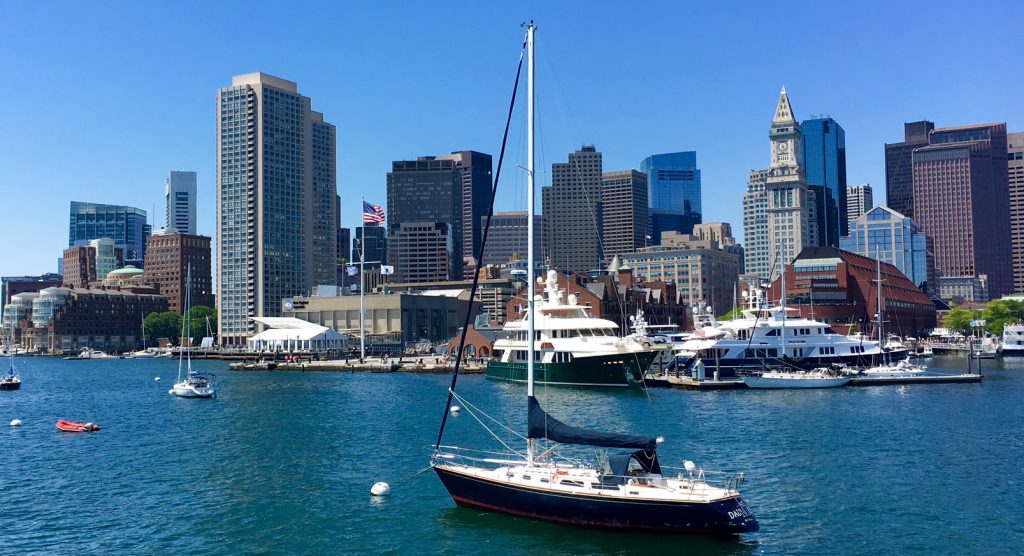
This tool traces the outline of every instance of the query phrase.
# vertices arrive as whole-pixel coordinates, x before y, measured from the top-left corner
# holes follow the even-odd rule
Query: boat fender
[[[376,482],[371,488],[371,495],[376,496],[386,496],[390,494],[391,490],[389,484],[385,482]]]
[[[22,425],[22,421],[19,419],[15,419],[10,422],[10,426],[13,427],[18,427]]]
[[[457,415],[460,413],[461,409],[458,405],[452,405],[450,409],[450,413],[453,415]]]

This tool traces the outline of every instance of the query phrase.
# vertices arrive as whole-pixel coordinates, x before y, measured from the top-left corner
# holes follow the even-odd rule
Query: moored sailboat
[[[526,322],[526,391],[528,419],[525,451],[518,451],[503,443],[510,451],[509,456],[477,455],[470,451],[440,444],[453,399],[458,398],[467,411],[474,411],[473,405],[455,394],[459,358],[456,363],[447,405],[430,464],[456,504],[548,521],[608,528],[731,535],[759,530],[757,520],[749,511],[738,490],[742,474],[718,487],[708,483],[704,472],[690,462],[674,475],[658,461],[658,438],[592,431],[568,425],[546,413],[535,396],[537,314],[533,275],[535,261],[533,235],[534,182],[533,125],[533,62],[535,26],[529,23],[526,37],[528,96],[528,273],[529,279]],[[560,457],[555,450],[558,444],[618,449],[597,466]],[[544,442],[553,444],[548,449],[538,452]],[[500,178],[501,156],[497,171]]]
[[[181,343],[188,341],[188,345],[182,345],[179,351],[179,363],[177,379],[169,393],[180,397],[199,398],[212,398],[216,396],[215,376],[211,373],[197,372],[192,370],[190,353],[191,349],[191,288],[192,284],[191,275],[191,265],[188,266],[184,310],[184,316],[182,323]],[[182,376],[182,370],[186,371],[184,380]]]

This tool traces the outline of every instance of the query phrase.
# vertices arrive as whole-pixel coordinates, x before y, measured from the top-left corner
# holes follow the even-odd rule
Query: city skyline
[[[697,151],[704,184],[703,219],[742,225],[741,200],[750,170],[764,166],[764,129],[772,117],[765,102],[784,85],[798,97],[801,116],[829,114],[846,128],[849,183],[885,183],[883,144],[902,140],[901,124],[925,118],[948,126],[1005,120],[1011,132],[1024,128],[1024,109],[1012,96],[1021,81],[996,61],[979,61],[951,45],[931,44],[926,52],[915,48],[914,67],[883,55],[887,50],[909,47],[932,31],[950,26],[987,29],[979,40],[997,51],[1003,48],[1019,6],[1006,6],[997,16],[929,5],[922,28],[908,30],[900,22],[922,20],[922,5],[887,7],[869,15],[851,7],[809,5],[780,11],[754,5],[742,22],[709,8],[662,5],[621,8],[605,4],[587,14],[568,6],[479,7],[479,24],[456,36],[435,33],[441,13],[401,14],[391,22],[401,40],[393,42],[369,25],[357,25],[344,35],[306,39],[308,19],[261,12],[246,16],[250,24],[278,23],[285,40],[224,59],[204,56],[231,43],[212,27],[232,6],[209,6],[210,17],[196,22],[175,6],[68,6],[55,16],[43,6],[9,5],[2,8],[3,53],[12,80],[29,86],[10,91],[0,114],[15,132],[0,138],[1,189],[20,203],[0,229],[9,237],[18,229],[36,230],[34,245],[13,245],[0,263],[0,276],[53,272],[67,203],[78,198],[162,212],[163,184],[170,169],[187,168],[198,173],[198,233],[215,237],[215,92],[230,76],[262,71],[299,83],[338,127],[338,191],[342,198],[342,226],[359,225],[359,197],[382,203],[390,161],[469,148],[496,154],[515,63],[506,45],[521,34],[518,23],[533,16],[545,30],[545,56],[538,65],[538,84],[550,100],[540,109],[542,148],[538,155],[538,187],[551,184],[550,164],[585,144],[597,144],[609,169],[638,168],[642,159],[658,152]],[[844,19],[844,28],[813,31],[795,39],[808,57],[782,69],[754,37],[774,22],[805,26],[825,16]],[[519,140],[513,134],[495,210],[525,210]],[[598,87],[610,68],[633,69],[638,58],[661,70],[658,86],[638,84],[619,89]],[[467,54],[460,72],[439,80],[428,65],[401,74],[383,70],[415,57],[442,58]],[[607,25],[627,16],[660,30],[613,49],[607,45]],[[118,32],[132,27],[187,28],[190,40],[168,45],[154,44],[144,36]],[[318,9],[325,18],[378,21],[370,7],[324,5]],[[708,27],[670,41],[663,35],[675,24],[698,18]],[[136,94],[137,85],[149,81],[162,84],[145,96]],[[62,83],[73,78],[78,86],[73,97],[63,93]],[[981,92],[969,84],[982,78],[990,86]],[[863,29],[884,40],[863,42]],[[135,141],[136,134],[157,138],[147,142]],[[938,78],[944,94],[934,94],[937,74]]]

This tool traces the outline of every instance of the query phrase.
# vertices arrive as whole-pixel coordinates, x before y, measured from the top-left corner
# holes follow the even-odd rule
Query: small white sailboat
[[[926,371],[926,366],[914,364],[905,359],[897,362],[866,368],[860,374],[865,378],[897,378],[917,376],[922,376]]]
[[[792,370],[770,370],[757,375],[750,375],[741,378],[748,388],[759,389],[807,389],[840,387],[848,383],[852,379],[834,372],[829,369],[822,368],[808,371],[796,369]]]
[[[187,346],[183,345],[179,350],[179,363],[177,379],[170,392],[178,397],[201,398],[212,398],[216,396],[215,376],[210,373],[192,371],[190,354],[192,342],[190,338],[191,326],[190,312],[191,306],[191,266],[189,265],[187,270],[185,302],[182,323],[181,343],[189,342]],[[183,368],[186,372],[183,380],[182,376]]]
[[[18,351],[14,349],[14,327],[9,325],[9,337],[7,341],[7,350],[10,360],[8,373],[0,379],[0,390],[15,390],[20,389],[22,383],[20,377],[15,369],[15,354]]]

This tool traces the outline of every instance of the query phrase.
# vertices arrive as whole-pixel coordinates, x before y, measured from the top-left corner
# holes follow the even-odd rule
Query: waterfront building
[[[934,291],[935,280],[933,242],[911,219],[886,206],[878,206],[870,210],[859,218],[851,222],[849,236],[841,238],[841,249],[891,264],[902,272],[915,286],[924,291]]]
[[[90,241],[102,238],[111,238],[115,246],[123,250],[123,262],[142,268],[144,260],[146,238],[151,234],[151,227],[147,222],[147,212],[133,207],[71,201],[70,206],[69,239],[68,247],[89,245]]]
[[[22,344],[27,348],[48,351],[52,353],[75,352],[85,347],[113,353],[139,349],[142,343],[142,315],[168,310],[166,297],[150,293],[138,293],[112,288],[107,289],[52,287],[41,290],[33,301],[32,328],[22,329]]]
[[[446,222],[429,221],[417,222],[413,221],[389,226],[390,230],[388,240],[388,264],[394,268],[396,282],[433,282],[453,279],[452,268],[456,265],[457,252],[454,247],[456,240],[452,227]]]
[[[37,276],[10,276],[0,277],[0,308],[10,303],[13,296],[25,292],[37,292],[44,288],[63,285],[63,276],[58,273],[48,273]]]
[[[517,211],[515,212],[499,212],[492,216],[483,258],[483,265],[502,265],[518,260],[525,260],[528,252],[528,236],[527,232],[528,216],[528,211]],[[547,260],[544,220],[538,216],[534,221],[534,250],[539,262]],[[487,217],[482,215],[480,222],[481,229],[485,226]]]
[[[792,261],[804,248],[818,244],[816,222],[816,197],[807,186],[801,164],[802,134],[794,116],[786,90],[782,88],[770,132],[772,161],[765,182],[765,189],[767,196],[768,257],[771,262],[770,278],[780,275],[782,266]]]
[[[504,323],[509,318],[506,312],[508,303],[524,286],[523,276],[498,278],[480,278],[475,300],[480,303],[482,312],[486,314],[491,322]],[[418,283],[390,283],[386,285],[387,291],[393,293],[415,293],[436,294],[443,292],[449,295],[454,295],[462,299],[467,299],[472,286],[472,279],[461,281],[426,282]]]
[[[279,316],[281,299],[307,292],[316,284],[334,283],[336,273],[337,213],[335,127],[324,121],[323,115],[311,109],[311,98],[299,94],[296,83],[262,73],[234,76],[231,86],[217,90],[217,273],[218,335],[221,345],[245,346],[245,340],[255,332],[254,316]]]
[[[744,236],[744,267],[748,273],[755,273],[763,279],[768,278],[772,262],[775,258],[770,256],[768,242],[768,216],[767,209],[768,203],[766,186],[769,170],[751,170],[743,200]]]
[[[87,246],[69,247],[63,251],[63,285],[75,288],[85,288],[90,283],[96,281],[97,276],[95,256],[96,252],[94,248]]]
[[[1014,281],[1014,293],[1020,294],[1024,293],[1024,132],[1007,133],[1008,155],[1008,178],[1011,238]]]
[[[942,276],[970,276],[987,275],[991,294],[996,297],[1013,292],[1013,280],[1008,179],[1007,174],[1007,138],[1005,122],[935,129],[930,133],[930,145],[915,149],[913,153],[913,219],[934,242],[935,265]]]
[[[184,310],[184,298],[188,285],[187,277],[191,266],[191,284],[192,306],[204,306],[213,307],[215,303],[212,287],[211,266],[211,238],[207,236],[179,233],[152,236],[148,239],[144,282],[150,285],[156,286],[160,294],[167,297],[169,310],[181,314]]]
[[[847,214],[848,230],[852,232],[853,222],[872,209],[874,204],[872,188],[869,184],[865,183],[847,187]]]
[[[601,190],[602,186],[602,154],[592,145],[585,145],[569,155],[567,163],[552,163],[552,185],[542,188],[542,209],[548,245],[546,250],[549,255],[551,267],[563,272],[586,272],[600,267],[604,256],[601,248],[602,222]]]
[[[901,214],[914,219],[913,158],[914,149],[928,145],[929,141],[929,135],[934,128],[934,123],[926,120],[904,124],[904,132],[905,138],[903,142],[885,145],[886,183],[886,205]]]
[[[3,339],[2,343],[6,345],[9,339],[13,340],[13,344],[22,344],[22,334],[23,330],[32,326],[32,305],[34,301],[40,294],[36,292],[22,292],[12,296],[10,302],[3,307],[2,327]]]
[[[565,292],[565,300],[570,295],[576,295],[578,305],[585,307],[591,317],[606,319],[616,323],[621,334],[631,333],[630,317],[641,309],[648,324],[686,327],[688,316],[688,306],[683,302],[676,285],[665,282],[640,282],[635,279],[631,268],[621,268],[614,271],[605,272],[592,276],[582,273],[557,273],[558,287]],[[509,320],[519,320],[526,311],[527,290],[525,286],[508,302],[506,313]]]
[[[848,227],[847,214],[847,187],[846,164],[845,131],[831,116],[804,120],[800,125],[802,140],[802,158],[801,165],[807,185],[814,192],[816,219],[817,245],[839,246],[839,237],[846,235]]]
[[[786,266],[786,303],[789,308],[796,309],[800,316],[828,324],[839,333],[846,334],[854,324],[860,331],[875,334],[877,325],[878,290],[877,277],[880,267],[882,284],[882,318],[886,332],[902,336],[923,337],[936,326],[936,309],[932,301],[893,265],[883,262],[879,265],[875,260],[853,253],[828,246],[805,248],[792,263]],[[776,279],[769,289],[768,298],[774,300],[781,299],[781,279]]]
[[[655,283],[662,282],[673,284],[679,295],[679,302],[691,306],[697,306],[702,302],[710,305],[720,313],[724,313],[731,307],[733,296],[741,269],[742,253],[726,251],[720,241],[710,237],[666,232],[661,245],[637,249],[636,253],[623,256],[623,268],[630,267],[634,276],[645,282]],[[735,248],[735,243],[729,235],[726,239]]]
[[[648,234],[648,179],[646,174],[635,170],[604,173],[602,177],[601,202],[602,206],[602,238],[604,254],[607,258],[634,252],[637,248],[646,246],[653,242],[647,240]]]
[[[197,194],[197,173],[190,171],[171,171],[165,185],[166,218],[165,227],[169,230],[174,230],[187,234],[196,234]]]
[[[692,233],[692,227],[702,222],[701,172],[697,166],[696,151],[679,152],[658,154],[647,157],[641,162],[640,171],[648,175],[648,203],[650,218],[650,233],[653,243],[659,242],[663,232],[670,231],[686,234]]]
[[[399,353],[422,340],[437,342],[453,337],[464,323],[466,312],[470,307],[467,290],[465,299],[448,295],[444,292],[400,293],[377,295],[368,295],[364,297],[367,354],[389,353]],[[282,312],[283,316],[292,317],[333,329],[350,336],[352,345],[359,345],[360,301],[358,296],[335,296],[329,297],[301,296],[284,300]]]
[[[392,171],[387,174],[388,235],[405,223],[418,222],[444,223],[452,235],[453,264],[449,266],[450,279],[462,278],[464,270],[470,272],[477,266],[475,257],[480,245],[481,231],[478,225],[481,216],[486,215],[490,203],[492,159],[490,155],[474,151],[457,151],[445,156],[423,156],[411,161],[393,161]]]
[[[983,303],[987,302],[991,299],[987,275],[977,276],[941,276],[937,278],[937,290],[939,298],[949,303],[962,304],[966,302]]]

